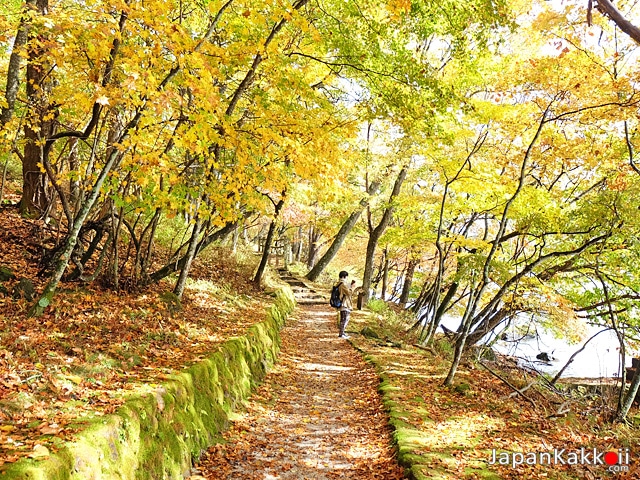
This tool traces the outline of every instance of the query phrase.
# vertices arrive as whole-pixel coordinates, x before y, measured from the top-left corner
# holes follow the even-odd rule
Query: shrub
[[[389,311],[389,308],[387,304],[384,300],[378,299],[370,299],[367,305],[368,309],[375,313],[381,314],[385,313]]]

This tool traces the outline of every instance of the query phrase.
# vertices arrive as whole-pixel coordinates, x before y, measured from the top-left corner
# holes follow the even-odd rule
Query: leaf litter
[[[213,251],[194,263],[193,280],[188,284],[180,310],[163,300],[173,287],[172,282],[161,282],[143,291],[117,292],[95,285],[63,284],[51,305],[40,318],[28,318],[26,312],[30,304],[25,298],[13,298],[12,292],[21,277],[31,280],[38,291],[44,286],[45,278],[38,276],[40,226],[37,221],[24,219],[11,209],[1,209],[0,214],[0,265],[13,271],[16,277],[1,284],[7,291],[0,294],[0,467],[26,457],[45,458],[59,449],[62,442],[73,440],[75,434],[92,418],[112,413],[128,398],[163,380],[173,373],[212,354],[222,342],[231,337],[244,334],[251,325],[264,320],[266,308],[273,300],[254,287],[246,266],[232,262],[228,251]]]

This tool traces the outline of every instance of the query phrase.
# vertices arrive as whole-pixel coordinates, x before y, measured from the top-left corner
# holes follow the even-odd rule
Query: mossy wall
[[[353,344],[354,348],[361,353],[365,361],[373,365],[380,379],[380,383],[378,389],[382,396],[383,403],[389,415],[389,423],[393,429],[393,440],[397,453],[398,462],[405,470],[405,475],[411,480],[427,480],[441,477],[430,476],[430,461],[428,457],[414,454],[415,448],[412,437],[414,433],[420,434],[420,432],[413,430],[413,426],[403,420],[407,414],[399,403],[394,400],[393,392],[400,388],[393,383],[384,366],[378,358],[357,345]]]
[[[200,455],[228,427],[230,414],[248,397],[254,387],[265,375],[268,369],[276,360],[280,344],[280,330],[296,303],[289,287],[277,291],[274,303],[268,311],[266,320],[251,327],[246,335],[227,341],[209,358],[194,365],[155,388],[151,393],[130,399],[113,414],[96,421],[58,452],[45,460],[24,459],[14,464],[0,476],[0,480],[79,480],[134,479],[138,480],[183,479]]]

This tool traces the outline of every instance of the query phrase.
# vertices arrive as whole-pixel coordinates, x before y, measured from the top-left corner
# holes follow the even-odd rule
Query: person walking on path
[[[339,284],[338,282],[341,305],[339,312],[340,316],[339,329],[339,338],[349,338],[349,336],[345,334],[346,327],[349,321],[350,315],[353,308],[352,299],[353,294],[360,289],[355,287],[355,279],[349,284],[347,283],[349,275],[347,271],[341,271],[339,274]]]

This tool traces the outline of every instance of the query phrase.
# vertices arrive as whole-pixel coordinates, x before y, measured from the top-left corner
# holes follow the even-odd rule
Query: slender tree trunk
[[[636,368],[635,372],[630,385],[628,389],[625,394],[618,412],[617,413],[616,420],[619,422],[624,422],[631,407],[640,389],[640,368]],[[621,389],[624,390],[624,382],[621,386]]]
[[[335,256],[346,239],[348,235],[355,225],[369,202],[369,197],[377,191],[379,186],[379,182],[372,182],[367,191],[367,197],[361,200],[357,209],[352,213],[341,227],[327,251],[305,277],[311,281],[315,281],[328,265]]]
[[[308,242],[309,247],[308,252],[307,261],[307,265],[311,270],[316,264],[319,251],[319,241],[321,237],[321,233],[316,229],[314,225],[309,225]]]
[[[73,251],[77,243],[79,234],[89,213],[100,193],[102,186],[118,157],[118,151],[114,149],[95,182],[88,197],[77,214],[73,224],[66,238],[65,245],[56,262],[53,273],[43,292],[38,301],[29,309],[29,316],[39,316],[43,313],[45,308],[50,304],[56,289],[69,263]]]
[[[431,327],[430,335],[433,336],[437,328],[440,324],[443,316],[450,303],[457,292],[459,286],[459,282],[452,282],[437,309],[434,316],[434,320]]]
[[[389,261],[388,252],[386,248],[383,253],[384,259],[382,276],[381,299],[386,302],[386,298],[388,286],[389,265]]]
[[[264,274],[270,254],[273,238],[275,234],[275,218],[271,223],[269,227],[267,235],[262,250],[261,261],[254,277],[253,281],[256,285],[261,286],[262,277]]]
[[[185,258],[181,271],[173,292],[178,298],[182,298],[182,297],[190,269],[193,261],[197,253],[202,224],[202,220],[200,215],[196,213],[195,221]]]
[[[625,365],[626,363],[626,346],[624,334],[620,329],[618,324],[616,311],[614,312],[606,280],[599,270],[599,268],[596,264],[595,273],[598,279],[601,283],[603,292],[605,299],[604,303],[607,308],[607,315],[610,321],[619,343],[620,359],[620,377],[621,385],[618,397],[618,402],[616,410],[615,419],[620,421],[624,420],[628,411],[624,409],[626,401],[629,397],[625,397],[626,373]],[[634,397],[631,397],[632,404]],[[635,389],[637,392],[637,385]]]
[[[279,214],[284,205],[284,195],[275,206],[274,218],[270,224],[266,239],[260,264],[253,280],[256,285],[260,286],[265,271],[269,257],[271,248],[275,234]]]
[[[31,217],[40,216],[46,211],[49,200],[47,195],[46,178],[40,167],[45,163],[44,154],[44,141],[52,132],[52,120],[44,120],[50,115],[47,94],[48,90],[46,77],[49,64],[46,59],[46,51],[41,47],[35,45],[28,49],[26,92],[29,109],[24,128],[24,133],[26,141],[22,161],[22,171],[23,175],[22,196],[20,203],[20,213]],[[37,0],[36,7],[38,14],[43,16],[48,13],[48,0]]]
[[[481,297],[485,286],[481,285],[478,289],[474,284],[476,279],[472,279],[471,284],[471,292],[468,303],[463,316],[462,325],[462,331],[459,335],[455,344],[454,355],[448,374],[444,382],[444,386],[451,386],[460,363],[466,345],[466,341],[471,325],[472,316],[477,304],[478,299]]]
[[[303,232],[302,225],[298,227],[297,237],[297,241],[295,247],[295,261],[299,263],[301,261],[303,248]]]
[[[184,266],[187,260],[187,256],[186,254],[176,261],[171,262],[149,275],[147,279],[144,281],[144,285],[148,285],[159,281],[172,273],[184,268]],[[213,242],[224,238],[232,232],[236,224],[237,223],[231,222],[219,230],[203,238],[200,242],[197,249],[197,253],[199,253]]]
[[[237,254],[237,250],[239,241],[240,233],[240,227],[237,223],[236,226],[234,230],[233,229],[232,244],[232,254],[235,255]]]
[[[597,332],[584,342],[582,346],[578,350],[573,353],[565,364],[558,372],[553,378],[550,382],[551,385],[555,385],[555,384],[561,377],[564,372],[571,364],[574,360],[577,355],[583,351],[584,351],[589,342],[601,333],[609,331],[609,328],[606,328]]]
[[[391,291],[391,300],[394,301],[398,299],[399,299],[399,293],[401,289],[401,283],[400,277],[397,277],[394,283],[393,287]]]
[[[140,236],[140,243],[137,252],[132,279],[135,285],[137,285],[140,279],[146,277],[148,265],[150,264],[153,251],[153,247],[157,226],[163,209],[158,208],[157,207],[152,218],[152,219],[143,230]],[[149,239],[147,242],[146,247],[144,247],[144,240],[148,233]]]
[[[400,298],[399,302],[402,306],[406,308],[409,298],[411,288],[413,281],[415,270],[419,262],[415,259],[411,259],[408,264],[405,274],[403,289]]]
[[[112,268],[112,279],[113,285],[116,291],[119,289],[119,265],[120,261],[119,256],[119,235],[122,225],[123,206],[121,208],[117,220],[116,219],[115,206],[113,203],[110,208],[111,218],[111,226],[112,230],[111,235],[113,239],[111,264]]]
[[[416,329],[420,326],[422,327],[419,336],[419,343],[422,345],[426,345],[430,339],[427,334],[428,329],[433,316],[431,312],[433,305],[431,298],[434,294],[435,283],[432,282],[428,285],[426,281],[422,289],[421,299],[418,300],[426,305],[415,311],[418,318],[417,320],[410,330]]]
[[[2,109],[0,116],[0,126],[4,125],[10,121],[13,115],[15,107],[15,103],[20,83],[20,72],[23,55],[23,49],[28,40],[30,23],[28,12],[36,7],[36,0],[27,0],[25,3],[24,13],[14,39],[13,47],[10,55],[5,93],[6,104]]]
[[[436,296],[436,289],[438,286],[438,281],[432,281],[427,290],[426,284],[422,287],[423,293],[423,298],[418,300],[426,305],[419,310],[418,311],[418,321],[414,327],[422,324],[422,328],[419,335],[421,345],[428,345],[431,341],[438,327],[438,321],[436,317],[437,305],[434,300]]]
[[[394,202],[396,198],[400,193],[402,185],[407,175],[407,167],[403,166],[398,175],[394,183],[393,189],[387,206],[378,225],[370,232],[366,254],[362,288],[363,292],[362,302],[366,305],[369,299],[375,256],[375,251],[380,238],[391,221],[394,209]]]
[[[4,189],[6,181],[8,165],[9,159],[11,154],[9,154],[3,165],[1,178],[0,185],[0,205],[1,207],[4,196]]]
[[[410,308],[410,310],[418,316],[421,316],[423,312],[422,311],[428,299],[430,294],[431,293],[426,291],[430,284],[429,279],[425,279],[422,285],[420,293]]]

